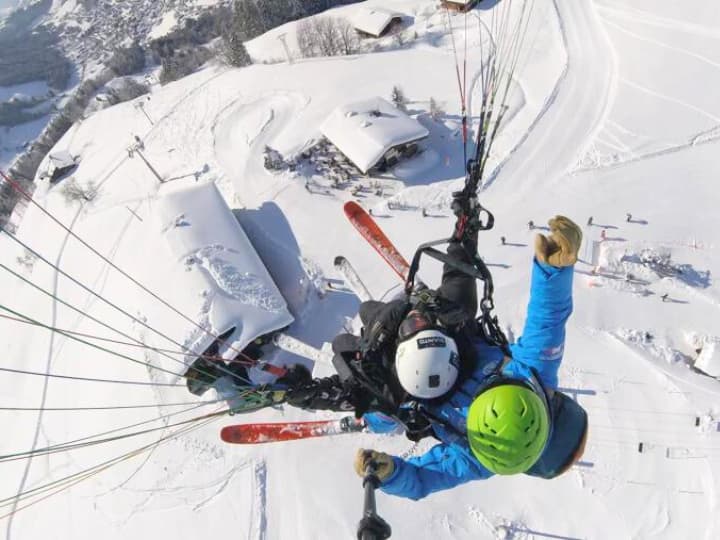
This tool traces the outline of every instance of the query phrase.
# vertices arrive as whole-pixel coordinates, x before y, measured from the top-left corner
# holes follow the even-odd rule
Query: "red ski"
[[[254,444],[286,441],[335,435],[362,431],[365,426],[363,421],[355,419],[352,415],[339,419],[333,420],[298,422],[263,423],[252,423],[227,426],[221,430],[221,439],[227,443],[240,444]]]
[[[372,217],[358,204],[352,200],[344,204],[344,211],[349,220],[358,231],[383,258],[404,282],[406,279],[410,265],[383,232]]]

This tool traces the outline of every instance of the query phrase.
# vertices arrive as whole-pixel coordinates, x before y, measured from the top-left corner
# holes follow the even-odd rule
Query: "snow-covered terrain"
[[[720,290],[712,278],[720,269],[717,173],[720,169],[720,6],[712,0],[599,0],[579,2],[537,0],[515,81],[507,122],[498,137],[481,202],[496,214],[495,230],[480,236],[480,252],[494,273],[498,318],[516,337],[521,333],[527,300],[533,235],[527,221],[539,226],[559,212],[583,225],[585,241],[575,275],[575,310],[568,327],[560,386],[580,401],[590,414],[590,438],[582,463],[552,482],[521,476],[474,482],[415,502],[378,494],[378,511],[393,527],[393,538],[492,539],[717,538],[720,534],[720,382],[690,368],[700,349],[720,339]],[[318,347],[338,333],[356,313],[358,300],[345,292],[321,291],[322,278],[334,279],[333,257],[346,255],[378,298],[397,290],[397,277],[343,218],[342,203],[353,198],[375,211],[379,223],[408,258],[420,242],[449,235],[453,222],[446,202],[464,178],[458,91],[448,18],[431,0],[369,0],[363,4],[399,11],[412,20],[401,48],[392,37],[381,39],[376,53],[255,65],[242,69],[210,68],[154,91],[142,110],[130,102],[100,111],[73,128],[55,148],[83,157],[73,177],[82,187],[94,182],[98,196],[82,205],[63,196],[63,183],[40,182],[34,200],[97,250],[170,304],[186,283],[156,221],[159,183],[135,151],[131,159],[126,148],[141,138],[144,156],[164,179],[183,184],[215,181],[264,260],[296,320],[288,332]],[[212,391],[198,399],[146,364],[173,366],[160,350],[89,340],[138,361],[133,362],[8,317],[27,317],[52,327],[127,342],[113,328],[154,348],[180,350],[153,330],[186,344],[197,329],[103,262],[32,204],[25,213],[16,238],[50,262],[129,314],[129,318],[49,266],[5,234],[0,235],[0,366],[1,390],[0,492],[5,539],[249,538],[254,540],[352,538],[362,510],[362,487],[351,466],[356,447],[370,447],[399,455],[421,454],[432,442],[412,444],[402,436],[360,434],[245,448],[220,442],[220,427],[242,421],[331,417],[285,408],[179,426],[175,423],[224,408]],[[341,104],[389,94],[395,84],[408,95],[410,114],[431,131],[423,153],[380,177],[354,180],[334,190],[307,170],[269,172],[262,165],[266,144],[291,157],[315,143],[323,120]],[[471,116],[479,109],[479,34],[475,13],[485,20],[505,3],[484,0],[468,18],[468,79]],[[159,427],[145,435],[23,459],[6,457],[103,433],[100,438]],[[247,44],[255,59],[284,59],[280,33],[294,46],[294,22]],[[22,374],[17,371],[135,382],[122,384]],[[465,17],[452,15],[455,38],[462,56]],[[421,270],[424,282],[436,285],[440,268],[430,263]],[[438,122],[428,115],[431,96],[445,108]],[[275,351],[272,360],[285,365],[300,359]],[[333,9],[332,15],[349,17],[360,5]],[[183,290],[201,306],[206,291]],[[315,365],[316,375],[332,373],[329,365]]]

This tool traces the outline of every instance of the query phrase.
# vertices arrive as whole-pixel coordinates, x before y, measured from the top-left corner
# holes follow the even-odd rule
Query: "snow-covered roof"
[[[698,357],[695,362],[695,368],[713,377],[720,377],[720,341],[716,340],[706,340]]]
[[[429,131],[417,121],[395,107],[387,101],[379,97],[340,106],[334,110],[321,126],[321,132],[329,140],[364,173],[374,166],[391,147],[419,140],[428,136]]]
[[[65,150],[54,152],[48,156],[48,159],[50,168],[60,169],[72,166],[75,164],[75,160],[71,154]]]
[[[258,337],[287,326],[294,320],[288,309],[285,301],[255,249],[215,185],[209,182],[178,189],[171,185],[164,187],[159,196],[157,213],[161,226],[161,231],[177,261],[178,273],[167,279],[176,279],[178,285],[175,300],[192,318],[200,314],[198,323],[208,323],[212,333],[218,335],[232,328],[237,329],[228,339],[234,349],[220,351],[227,357],[235,356],[235,350],[241,350]],[[212,336],[198,331],[197,339],[190,348],[200,354],[213,342]]]
[[[373,36],[378,37],[383,34],[388,25],[395,19],[403,17],[399,13],[379,8],[370,8],[364,7],[357,10],[351,21],[354,28],[360,31]]]

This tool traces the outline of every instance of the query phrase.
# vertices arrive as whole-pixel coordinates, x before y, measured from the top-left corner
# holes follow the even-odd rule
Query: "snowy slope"
[[[525,314],[532,240],[528,219],[539,225],[556,213],[565,213],[585,227],[584,262],[591,260],[590,242],[605,232],[599,269],[579,262],[575,277],[575,312],[570,322],[560,386],[575,391],[591,417],[590,439],[583,464],[554,482],[522,477],[475,482],[416,502],[378,495],[378,508],[398,538],[668,538],[718,538],[717,508],[720,459],[720,383],[687,368],[700,341],[720,336],[720,292],[712,277],[720,269],[717,173],[720,169],[717,98],[720,9],[711,1],[556,2],[537,1],[526,56],[516,77],[511,119],[501,133],[491,165],[498,167],[481,199],[496,214],[496,229],[481,236],[480,249],[495,276],[497,309],[502,323],[519,336]],[[380,224],[408,257],[420,242],[448,235],[452,223],[445,203],[463,176],[456,78],[445,13],[434,13],[432,1],[371,0],[366,3],[412,15],[417,39],[408,45],[363,55],[254,66],[240,70],[209,69],[155,91],[145,108],[154,125],[130,102],[97,113],[72,130],[56,147],[84,156],[75,180],[101,186],[97,199],[84,206],[64,202],[60,187],[40,186],[35,200],[111,260],[171,303],[179,284],[166,278],[177,273],[154,223],[158,182],[138,158],[129,159],[126,148],[137,133],[145,144],[144,154],[164,178],[189,176],[176,182],[215,181],[271,268],[297,320],[290,332],[317,346],[333,337],[357,311],[357,299],[344,293],[315,294],[312,283],[321,273],[333,278],[332,259],[340,252],[349,258],[378,298],[397,285],[395,276],[342,217],[341,204],[352,197],[349,188],[308,193],[302,176],[265,171],[261,159],[266,144],[290,156],[319,136],[319,124],[337,105],[378,95],[385,97],[398,83],[411,100],[410,109],[431,132],[427,152],[396,170],[397,177],[376,179],[405,210],[388,210],[387,200],[363,191],[361,204],[378,209]],[[15,514],[14,495],[67,477],[152,443],[182,427],[172,427],[130,439],[35,458],[0,462],[5,538],[166,538],[332,539],[353,537],[362,506],[362,490],[350,464],[359,445],[399,454],[423,452],[430,442],[415,446],[401,436],[357,435],[250,448],[226,446],[218,438],[219,427],[241,420],[308,419],[311,414],[288,408],[217,420],[113,466]],[[153,332],[159,330],[181,343],[192,336],[192,326],[126,280],[31,205],[17,238],[135,317],[133,321],[31,256],[5,235],[0,236],[0,304],[51,326],[125,340],[88,318],[93,317],[151,346],[179,349]],[[72,440],[145,421],[152,421],[124,432],[173,423],[222,408],[209,393],[200,400],[176,387],[114,384],[32,376],[0,371],[3,407],[52,408],[149,405],[142,409],[78,411],[0,411],[5,432],[0,449],[2,455]],[[3,368],[95,378],[164,383],[170,376],[16,321],[0,319]],[[172,367],[172,361],[155,351],[105,342],[104,346],[143,362]],[[273,32],[248,44],[252,54],[283,58],[281,45]],[[468,33],[468,81],[474,81],[479,58],[477,26]],[[641,258],[669,254],[681,274],[652,270]],[[426,113],[431,95],[446,107],[445,121],[435,124]],[[21,280],[26,278],[80,309],[80,313],[48,297]],[[436,284],[440,269],[430,264],[422,270],[424,281]],[[454,16],[455,40],[462,41],[464,17]],[[492,2],[476,10],[485,18],[498,6]],[[477,111],[478,88],[472,89],[471,111]],[[286,364],[298,359],[279,353],[275,361]],[[349,17],[357,5],[332,11]],[[329,373],[329,366],[315,366],[315,373]],[[421,218],[420,207],[437,217]]]

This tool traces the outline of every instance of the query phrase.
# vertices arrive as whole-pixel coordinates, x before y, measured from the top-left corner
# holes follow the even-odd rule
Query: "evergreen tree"
[[[395,107],[404,112],[407,112],[407,103],[408,101],[404,93],[400,87],[396,85],[393,88],[391,92],[391,100]]]
[[[243,42],[240,38],[238,34],[228,30],[223,34],[222,41],[222,56],[224,61],[228,64],[234,67],[243,67],[252,64],[252,60]]]
[[[236,0],[234,4],[234,12],[231,25],[234,30],[243,41],[247,41],[263,33],[270,28],[265,26],[263,17],[254,0]]]
[[[116,49],[113,55],[107,63],[109,69],[119,76],[123,76],[136,73],[144,69],[146,64],[145,51],[136,41],[128,47]]]
[[[262,14],[266,28],[274,28],[292,20],[293,8],[290,4],[289,0],[264,0],[262,6]]]
[[[301,3],[307,15],[311,15],[319,13],[331,7],[331,2],[328,0],[299,0]]]

